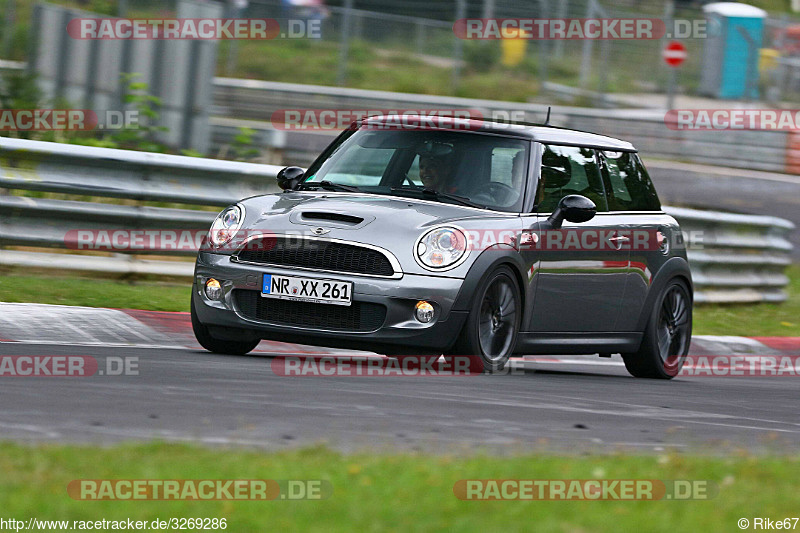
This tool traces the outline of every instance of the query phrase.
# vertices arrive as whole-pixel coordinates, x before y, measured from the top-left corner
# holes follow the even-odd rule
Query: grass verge
[[[800,336],[800,265],[791,265],[786,272],[790,281],[787,288],[788,300],[780,304],[725,304],[697,305],[694,310],[693,333],[711,335],[780,336]]]
[[[12,273],[0,276],[0,302],[26,302],[78,306],[119,308],[142,309],[162,311],[188,311],[191,292],[191,282],[126,281],[110,279],[97,279],[72,275],[32,275]]]
[[[32,302],[53,304],[102,307],[144,309],[164,311],[189,311],[190,282],[124,281],[71,276],[10,273],[0,278],[0,301],[11,302]],[[800,265],[794,265],[787,270],[790,280],[787,302],[780,304],[750,304],[698,305],[694,311],[694,334],[719,335],[768,336],[800,336]]]
[[[566,457],[527,455],[501,458],[481,455],[457,458],[448,456],[359,454],[343,455],[321,447],[274,453],[218,449],[158,443],[109,447],[49,446],[30,447],[0,443],[0,508],[5,518],[59,520],[147,520],[192,517],[226,518],[229,531],[409,531],[528,531],[619,531],[643,529],[650,531],[736,531],[739,518],[768,517],[774,519],[797,516],[799,498],[795,487],[800,476],[800,457],[765,457],[627,456],[617,455]],[[82,501],[70,499],[65,489],[70,481],[79,479],[219,479],[328,480],[334,490],[329,499],[313,501]],[[708,480],[720,490],[711,500],[674,501],[461,501],[454,496],[453,485],[463,479],[599,479]]]

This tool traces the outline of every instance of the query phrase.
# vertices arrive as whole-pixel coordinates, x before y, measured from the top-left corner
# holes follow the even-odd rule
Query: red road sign
[[[687,51],[685,46],[681,43],[677,41],[670,41],[662,51],[662,56],[666,64],[672,67],[676,67],[683,63],[687,56]]]

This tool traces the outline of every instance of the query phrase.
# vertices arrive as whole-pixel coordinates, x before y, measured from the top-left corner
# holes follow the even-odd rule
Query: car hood
[[[314,236],[358,242],[384,248],[396,256],[404,272],[432,274],[417,264],[412,253],[415,242],[427,229],[447,223],[465,229],[512,229],[521,224],[518,214],[506,214],[475,208],[437,202],[361,193],[312,192],[308,191],[271,194],[249,198],[239,203],[245,207],[245,219],[242,227],[249,232]],[[445,271],[445,275],[459,275],[463,272]]]
[[[298,192],[294,193],[272,194],[251,198],[244,202],[248,208],[251,204],[261,211],[258,219],[272,219],[298,211],[339,213],[353,216],[379,220],[399,215],[413,218],[413,220],[405,220],[406,224],[415,223],[415,227],[423,227],[426,223],[486,216],[486,210],[444,203],[371,194]]]

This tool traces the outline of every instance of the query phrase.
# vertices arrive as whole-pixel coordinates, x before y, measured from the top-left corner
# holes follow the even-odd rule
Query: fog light
[[[217,300],[221,299],[222,291],[220,282],[213,278],[211,278],[206,281],[205,286],[205,293],[207,297],[211,300]]]
[[[433,320],[434,316],[434,307],[429,303],[425,301],[420,301],[416,304],[415,315],[417,320],[423,323],[427,323]]]

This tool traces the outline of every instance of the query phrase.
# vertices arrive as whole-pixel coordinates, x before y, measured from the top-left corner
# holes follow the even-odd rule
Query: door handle
[[[608,239],[608,240],[612,242],[614,246],[617,250],[622,250],[624,243],[628,242],[630,240],[629,237],[625,236],[616,236]]]

